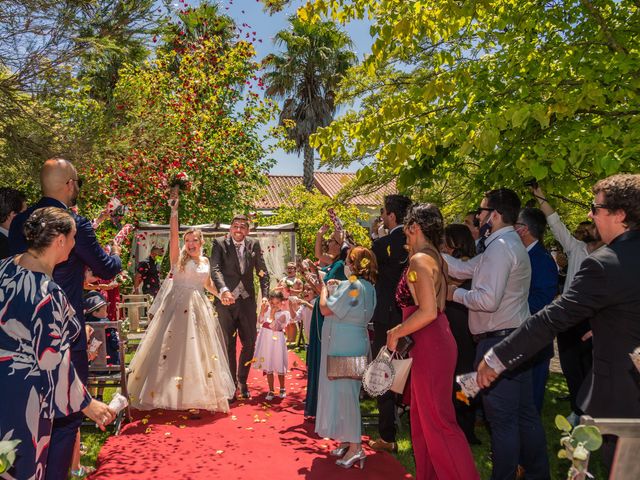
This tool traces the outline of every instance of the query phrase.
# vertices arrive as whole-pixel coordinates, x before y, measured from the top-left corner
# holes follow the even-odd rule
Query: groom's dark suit
[[[267,298],[269,290],[269,274],[261,250],[259,242],[248,237],[244,239],[243,267],[242,271],[235,246],[230,236],[214,238],[210,261],[212,279],[217,289],[222,292],[225,288],[232,292],[236,299],[234,304],[226,306],[216,301],[216,308],[221,326],[225,333],[230,369],[235,382],[246,385],[257,334],[257,309],[254,284],[254,271],[258,275],[262,297]],[[242,347],[238,365],[236,359],[236,330],[240,339]]]

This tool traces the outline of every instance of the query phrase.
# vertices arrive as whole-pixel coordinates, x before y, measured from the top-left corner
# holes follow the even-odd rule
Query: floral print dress
[[[0,262],[0,395],[2,407],[0,411],[0,440],[19,439],[16,460],[12,468],[0,476],[4,479],[41,479],[45,477],[48,450],[53,420],[80,411],[90,403],[91,397],[77,375],[70,358],[72,342],[79,336],[81,328],[74,311],[60,287],[46,274],[31,271],[15,264],[13,257]]]

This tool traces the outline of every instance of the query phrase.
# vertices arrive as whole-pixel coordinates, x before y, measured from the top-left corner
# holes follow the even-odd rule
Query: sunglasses
[[[495,210],[494,208],[478,207],[476,213],[476,215],[478,215],[483,211],[491,212]]]
[[[596,215],[598,209],[609,209],[611,208],[604,204],[602,204],[592,202],[590,206],[590,210],[592,214],[592,215]]]
[[[67,184],[70,182],[76,182],[78,186],[78,188],[82,188],[83,183],[83,179],[81,178],[75,178],[77,179],[71,178],[65,183]]]

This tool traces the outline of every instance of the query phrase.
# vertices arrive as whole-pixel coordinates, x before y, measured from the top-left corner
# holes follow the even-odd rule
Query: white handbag
[[[391,362],[392,356],[387,348],[383,347],[378,354],[375,360],[370,363],[367,367],[362,378],[363,387],[368,394],[375,397],[379,396],[387,392],[391,387],[395,375],[394,368]]]
[[[391,361],[394,371],[394,375],[393,382],[389,390],[399,394],[403,394],[408,377],[411,370],[413,359],[409,357],[405,359],[399,358],[393,358]]]

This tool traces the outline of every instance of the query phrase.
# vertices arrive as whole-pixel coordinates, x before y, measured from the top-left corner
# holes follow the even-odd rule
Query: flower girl
[[[280,387],[280,398],[286,398],[285,379],[285,374],[288,368],[286,341],[284,334],[284,330],[291,319],[289,311],[283,309],[284,296],[281,291],[277,290],[269,292],[269,305],[263,304],[259,319],[261,325],[257,337],[253,364],[256,369],[263,370],[267,376],[269,391],[266,397],[268,401],[274,399],[274,373],[277,373]]]

